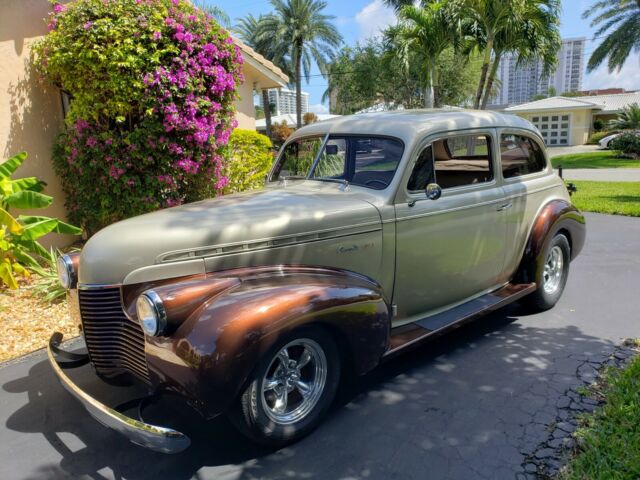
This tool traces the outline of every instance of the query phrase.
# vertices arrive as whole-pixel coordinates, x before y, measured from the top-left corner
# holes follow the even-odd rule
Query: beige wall
[[[238,128],[244,129],[255,130],[255,111],[253,97],[253,85],[255,80],[251,73],[245,71],[245,82],[240,86],[238,91],[240,99],[235,102],[236,110],[236,119],[238,122]]]
[[[591,109],[579,109],[577,110],[556,110],[529,112],[517,112],[517,115],[530,121],[533,116],[546,115],[570,115],[570,145],[582,145],[586,143],[591,133],[592,127],[593,115]]]
[[[0,18],[0,163],[11,155],[24,150],[28,152],[29,157],[16,173],[17,177],[36,176],[48,184],[44,192],[54,197],[54,203],[49,208],[36,211],[40,214],[65,218],[64,201],[60,183],[54,173],[51,164],[51,148],[55,137],[63,126],[61,101],[57,90],[40,83],[29,62],[30,47],[34,40],[46,33],[47,29],[44,19],[48,13],[50,6],[47,0],[3,0]],[[69,240],[56,235],[50,235],[43,243],[60,246]]]

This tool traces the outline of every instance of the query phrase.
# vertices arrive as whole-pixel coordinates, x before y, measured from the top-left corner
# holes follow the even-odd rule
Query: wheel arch
[[[586,221],[581,212],[572,204],[568,201],[563,199],[554,199],[545,204],[541,209],[533,222],[520,264],[515,275],[516,280],[522,282],[529,282],[534,281],[536,269],[543,260],[543,254],[550,239],[559,233],[563,233],[567,238],[570,248],[572,261],[580,252],[584,244],[586,231]]]

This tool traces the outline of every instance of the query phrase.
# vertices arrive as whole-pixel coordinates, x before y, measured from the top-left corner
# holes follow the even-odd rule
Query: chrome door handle
[[[504,204],[500,206],[497,210],[498,211],[503,211],[512,208],[513,205],[510,201],[509,203]]]

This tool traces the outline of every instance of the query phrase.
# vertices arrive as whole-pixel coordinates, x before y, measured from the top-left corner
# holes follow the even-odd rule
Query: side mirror
[[[325,150],[326,154],[329,155],[337,155],[338,153],[338,145],[326,145]]]
[[[442,189],[441,188],[438,184],[434,183],[429,183],[425,189],[426,197],[431,200],[436,200],[440,198],[442,193]]]

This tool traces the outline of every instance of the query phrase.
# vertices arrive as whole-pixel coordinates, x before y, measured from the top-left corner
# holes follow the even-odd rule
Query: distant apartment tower
[[[498,68],[497,76],[500,86],[498,94],[490,104],[497,105],[510,105],[523,103],[531,101],[537,94],[547,94],[550,87],[554,87],[557,95],[570,91],[577,91],[581,90],[584,68],[584,58],[586,38],[578,38],[564,39],[558,55],[558,63],[556,71],[550,76],[542,77],[543,66],[541,61],[530,62],[524,65],[517,66],[517,58],[513,55],[507,55],[502,59]]]
[[[273,115],[277,115],[296,114],[296,93],[294,90],[284,89],[272,89],[268,92],[270,104],[275,105],[275,111],[272,112]],[[301,92],[301,103],[302,101],[301,109],[303,115],[309,111],[309,93],[305,92]],[[262,96],[259,96],[259,104],[264,108]]]

